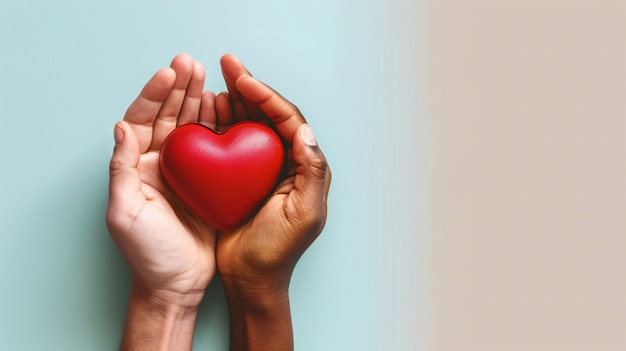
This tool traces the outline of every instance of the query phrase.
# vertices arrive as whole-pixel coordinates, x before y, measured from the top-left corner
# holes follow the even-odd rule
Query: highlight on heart
[[[272,129],[260,123],[252,121],[238,122],[223,132],[219,133],[203,125],[195,123],[182,125],[171,132],[162,145],[160,155],[160,166],[163,177],[174,193],[193,211],[209,224],[221,231],[230,231],[249,218],[275,187],[280,176],[285,155],[283,143]]]

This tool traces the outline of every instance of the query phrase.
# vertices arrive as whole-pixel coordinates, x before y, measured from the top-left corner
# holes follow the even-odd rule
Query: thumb
[[[294,206],[299,210],[299,214],[305,218],[312,220],[320,225],[320,230],[324,223],[326,216],[326,204],[331,178],[331,173],[327,162],[318,144],[310,127],[304,122],[298,129],[293,140],[292,156],[297,165],[296,174],[294,182],[294,190],[296,194]]]
[[[118,220],[121,213],[129,213],[125,210],[125,206],[131,205],[141,191],[141,182],[137,168],[139,161],[139,147],[138,140],[133,130],[126,121],[120,121],[115,126],[114,133],[115,145],[112,157],[110,161],[109,170],[110,179],[109,186],[109,206],[107,212],[107,222]]]

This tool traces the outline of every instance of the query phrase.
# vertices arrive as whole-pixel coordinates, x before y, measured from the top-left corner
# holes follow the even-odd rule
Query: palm
[[[141,228],[142,232],[152,233],[149,238],[143,245],[152,247],[152,251],[146,258],[155,258],[149,265],[150,270],[144,272],[146,280],[159,284],[170,286],[183,285],[178,288],[182,290],[191,288],[190,283],[197,289],[206,288],[215,271],[214,249],[215,245],[215,230],[207,225],[184,207],[170,191],[163,182],[160,173],[158,162],[158,152],[151,152],[141,156],[138,168],[142,182],[142,190],[146,199],[132,228]],[[163,245],[156,245],[150,243],[163,243]]]
[[[230,272],[244,272],[260,276],[273,273],[288,262],[293,262],[298,257],[292,257],[294,253],[300,250],[294,250],[295,246],[300,245],[298,239],[300,235],[286,235],[292,233],[293,228],[285,228],[290,223],[286,220],[285,205],[288,198],[287,194],[277,192],[270,198],[252,219],[235,231],[227,233],[220,233],[217,250],[218,265],[222,274],[230,274]]]
[[[314,240],[319,232],[317,227],[298,221],[304,218],[300,204],[305,203],[301,197],[301,193],[295,190],[298,184],[298,164],[293,158],[291,148],[288,153],[287,174],[274,192],[254,217],[235,231],[228,233],[220,233],[218,241],[217,252],[218,266],[221,274],[226,275],[243,273],[248,276],[267,277],[282,270],[290,271],[299,257]],[[240,62],[228,54],[222,60],[222,68],[229,93],[222,93],[215,98],[216,124],[217,129],[223,130],[240,121],[253,120],[268,124],[277,129],[289,146],[292,142],[296,128],[304,121],[294,106],[268,87],[254,88],[247,89],[248,97],[244,96],[236,84],[238,77],[250,75]],[[291,116],[295,118],[273,118],[278,115]]]
[[[207,225],[184,207],[172,193],[162,179],[159,166],[159,149],[166,136],[179,124],[199,121],[203,118],[211,118],[206,110],[201,115],[200,104],[204,79],[204,68],[187,55],[179,55],[172,62],[171,68],[161,70],[147,83],[139,97],[130,106],[124,119],[131,128],[126,138],[130,138],[137,167],[128,171],[132,173],[125,182],[131,182],[118,197],[122,198],[117,202],[113,188],[108,211],[108,218],[112,236],[129,263],[135,277],[155,288],[163,287],[180,292],[202,290],[206,288],[215,273],[215,230]]]

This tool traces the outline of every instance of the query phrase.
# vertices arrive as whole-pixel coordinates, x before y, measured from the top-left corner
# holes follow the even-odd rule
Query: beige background
[[[430,350],[443,350],[626,350],[626,1],[538,1],[433,0],[429,2],[429,90],[428,100],[434,126],[434,202]]]

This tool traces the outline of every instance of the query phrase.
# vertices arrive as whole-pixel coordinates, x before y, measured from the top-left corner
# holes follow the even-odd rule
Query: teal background
[[[418,91],[424,62],[420,53],[421,3],[399,1],[221,1],[4,1],[0,3],[0,143],[2,171],[0,175],[0,266],[2,270],[0,300],[0,350],[112,350],[119,345],[129,291],[129,270],[109,237],[104,221],[107,196],[108,162],[113,145],[112,129],[149,77],[179,52],[188,52],[207,67],[207,90],[224,90],[217,60],[226,52],[237,54],[253,73],[298,105],[309,121],[331,165],[334,177],[329,202],[329,217],[325,231],[301,259],[291,285],[292,311],[297,350],[419,350],[426,346],[425,254],[428,248],[426,193],[428,156],[427,121]],[[227,312],[220,282],[214,280],[201,307],[194,342],[195,349],[228,350]]]

